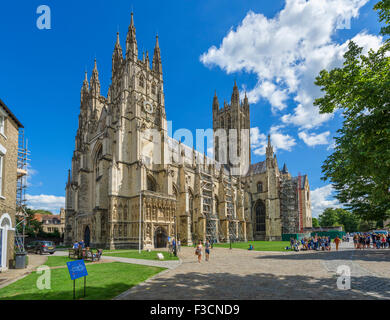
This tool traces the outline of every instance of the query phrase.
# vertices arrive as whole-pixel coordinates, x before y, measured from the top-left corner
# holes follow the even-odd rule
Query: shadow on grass
[[[86,296],[84,297],[83,281],[81,278],[76,285],[76,300],[107,300],[112,299],[121,293],[129,289],[134,286],[121,283],[113,283],[109,285],[98,287],[93,286],[93,284],[89,285],[87,282],[86,292]],[[73,300],[73,281],[71,287],[71,289],[67,288],[62,291],[54,292],[50,290],[42,290],[42,292],[36,293],[25,293],[15,294],[12,296],[0,299],[1,300]]]
[[[318,300],[323,300],[338,299],[338,300],[375,299],[376,298],[365,294],[363,289],[367,284],[374,283],[381,283],[382,285],[375,286],[369,290],[376,294],[380,294],[383,299],[390,299],[390,293],[383,289],[385,287],[390,288],[390,279],[385,278],[367,277],[353,278],[351,282],[351,290],[337,290],[336,277],[320,279],[306,276],[292,275],[277,276],[269,273],[259,273],[243,276],[227,273],[220,273],[206,274],[193,272],[184,274],[176,274],[174,278],[156,278],[151,282],[136,287],[120,299],[124,300],[218,300],[248,300],[277,299],[290,300],[295,299]]]

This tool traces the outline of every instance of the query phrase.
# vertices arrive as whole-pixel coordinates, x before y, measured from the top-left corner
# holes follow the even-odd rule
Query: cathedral
[[[159,40],[157,36],[151,65],[148,52],[139,59],[134,18],[132,13],[126,41],[126,50],[123,54],[118,34],[112,58],[112,81],[106,97],[101,94],[99,75],[96,60],[89,82],[86,74],[81,90],[79,124],[76,136],[71,168],[66,185],[65,233],[64,240],[67,245],[83,239],[88,246],[103,248],[161,248],[167,245],[168,237],[176,237],[184,244],[190,245],[199,240],[212,239],[219,242],[256,240],[281,240],[283,234],[298,233],[311,226],[310,190],[307,175],[291,177],[286,165],[280,170],[269,136],[265,162],[250,164],[250,142],[247,134],[250,129],[250,107],[246,96],[241,100],[238,88],[235,82],[230,104],[226,103],[220,109],[218,97],[215,93],[212,103],[214,156],[211,158],[170,137],[165,109],[163,73]],[[230,147],[232,139],[235,143],[238,162]],[[248,166],[243,170],[243,154]],[[227,136],[220,135],[222,131],[230,132]]]

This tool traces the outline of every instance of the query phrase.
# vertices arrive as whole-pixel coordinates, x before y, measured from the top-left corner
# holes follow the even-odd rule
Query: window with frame
[[[262,182],[258,182],[257,185],[257,192],[259,193],[263,192],[263,186]]]

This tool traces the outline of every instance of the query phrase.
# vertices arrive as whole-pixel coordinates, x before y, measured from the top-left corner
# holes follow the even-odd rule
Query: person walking
[[[337,235],[335,239],[334,240],[334,242],[336,247],[336,251],[338,251],[340,240],[338,236]]]
[[[205,244],[205,261],[209,261],[210,253],[210,248],[211,246],[209,240],[207,240]]]
[[[197,246],[196,248],[195,255],[199,256],[198,257],[198,262],[201,263],[202,255],[202,251],[203,247],[202,245],[202,241],[199,241]]]
[[[181,248],[181,242],[178,238],[177,243],[177,252],[180,252]]]

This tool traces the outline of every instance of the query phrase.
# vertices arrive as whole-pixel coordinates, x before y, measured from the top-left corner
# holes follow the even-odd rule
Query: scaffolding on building
[[[210,177],[206,176],[202,176],[205,180],[202,191],[203,205],[203,213],[206,218],[206,239],[210,241],[217,242],[219,241],[218,237],[217,228],[217,222],[218,218],[216,214],[213,209],[213,200],[212,193],[213,185]]]
[[[238,225],[238,241],[246,241],[246,237],[244,232],[244,228],[243,226],[245,222],[245,221],[243,222],[239,222]]]
[[[299,221],[296,221],[295,217],[298,211],[298,206],[295,182],[294,179],[283,179],[281,183],[280,194],[281,201],[280,202],[282,221],[282,233],[286,234],[295,233],[299,230]]]
[[[299,172],[298,177],[298,181],[297,192],[298,202],[299,220],[299,232],[302,233],[303,233],[303,218],[302,205],[301,188],[301,175]]]
[[[15,229],[15,250],[18,252],[25,252],[25,229],[27,217],[26,208],[26,197],[27,181],[30,152],[28,149],[28,142],[25,138],[24,133],[24,128],[19,129],[18,142],[17,172],[17,181],[16,204],[16,217],[17,221]]]
[[[221,222],[218,218],[218,235],[219,239],[218,237],[219,242],[226,242],[227,240],[222,227]]]

